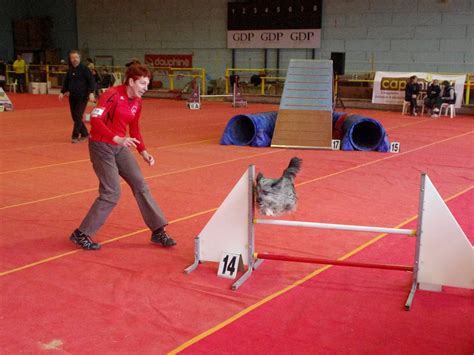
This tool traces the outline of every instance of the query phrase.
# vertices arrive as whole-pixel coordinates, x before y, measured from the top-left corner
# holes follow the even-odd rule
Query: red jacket
[[[100,99],[97,105],[91,113],[91,124],[90,139],[93,141],[99,141],[114,145],[118,145],[112,140],[115,136],[124,137],[127,135],[127,124],[129,127],[129,132],[130,136],[140,141],[137,148],[140,153],[146,149],[139,128],[139,120],[141,112],[141,98],[137,98],[129,99],[127,95],[125,84],[108,89],[105,93],[101,95]]]

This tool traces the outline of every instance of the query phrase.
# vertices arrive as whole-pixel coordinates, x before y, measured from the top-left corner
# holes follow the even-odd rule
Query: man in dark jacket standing
[[[62,100],[66,92],[69,92],[69,99],[70,109],[74,125],[72,135],[72,143],[76,143],[83,140],[87,139],[89,134],[87,129],[82,120],[88,101],[94,102],[94,96],[95,82],[91,72],[88,67],[80,63],[80,55],[78,51],[74,50],[69,53],[70,66],[67,72],[59,97],[60,100]]]

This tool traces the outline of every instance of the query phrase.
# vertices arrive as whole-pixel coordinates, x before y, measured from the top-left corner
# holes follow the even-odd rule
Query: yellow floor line
[[[247,156],[226,160],[220,162],[197,166],[195,167],[178,170],[160,174],[153,175],[145,177],[145,180],[160,177],[172,175],[176,174],[210,167],[227,163],[246,159],[255,157],[277,153],[283,150],[273,150],[262,153]],[[87,192],[97,191],[98,187],[91,188],[82,190],[69,193],[57,195],[41,199],[26,202],[10,205],[0,207],[0,210],[10,209],[12,208],[29,205],[61,198],[79,194]],[[125,181],[121,181],[121,185],[125,185]]]
[[[17,272],[23,270],[52,261],[69,255],[74,254],[80,251],[81,251],[81,249],[77,249],[71,251],[54,256],[40,260],[39,261],[24,265],[23,266],[12,269],[2,272],[0,272],[0,276],[5,276],[9,274]]]
[[[43,165],[34,167],[25,168],[23,169],[11,170],[0,172],[0,175],[3,175],[15,173],[29,171],[54,167],[62,166],[66,165],[79,163],[88,162],[91,160],[89,159],[83,159],[81,160],[77,160],[60,163],[56,163],[47,165]]]
[[[34,170],[60,166],[79,163],[90,162],[90,158],[87,159],[77,160],[60,163],[45,165],[21,169],[5,171],[0,173],[0,175]],[[148,148],[148,151],[155,150],[159,150],[179,147],[182,146],[197,144],[213,141],[219,137],[215,137],[213,138],[204,140],[196,141],[165,146]]]
[[[277,291],[254,304],[244,309],[228,319],[222,322],[189,340],[169,352],[168,355],[175,354],[183,350],[205,338],[221,329],[246,315],[247,314],[263,305],[295,288],[334,266],[332,265],[327,265],[314,271],[281,290]],[[344,260],[367,247],[386,236],[388,234],[381,234],[339,258],[336,260]],[[394,228],[400,228],[417,217],[415,216],[408,219],[404,222]]]
[[[396,158],[425,148],[454,139],[462,137],[469,134],[472,134],[474,131],[470,131],[456,136],[451,137],[422,146],[412,149],[408,151],[397,153],[393,153],[386,157],[372,161],[361,164],[341,171],[330,174],[330,175],[309,180],[296,184],[296,186],[300,186],[316,181],[320,180],[323,178],[335,176],[348,171],[354,170],[358,168],[374,164],[382,161]]]
[[[401,124],[393,127],[388,127],[387,126],[386,131],[394,130],[392,129],[404,128],[409,126],[416,125],[420,123],[422,123],[430,121],[429,119],[423,119],[423,120],[411,122],[405,124]]]
[[[72,251],[67,252],[54,256],[50,257],[19,267],[2,272],[0,272],[0,276],[4,276],[20,271],[31,268],[35,266],[43,264],[69,255],[74,254],[83,250],[81,249],[77,249]],[[137,230],[114,238],[101,242],[101,244],[106,244],[145,232],[149,231],[148,227],[143,229]],[[193,218],[202,215],[212,212],[216,211],[218,208],[213,208],[208,210],[207,210],[183,217],[170,221],[169,224],[173,224]]]
[[[0,273],[1,276],[17,271],[47,262],[77,252],[77,250],[49,258],[11,270]],[[52,197],[34,201],[20,204],[12,205],[0,208],[3,209],[26,205],[38,202],[46,201],[58,198],[96,190],[96,188],[84,190]],[[312,179],[296,185],[299,186],[336,175],[347,171],[383,160],[388,158],[383,158],[378,160],[360,165],[338,172],[314,179]],[[113,241],[125,238],[129,236],[137,234],[147,230],[148,229],[143,229],[103,242],[104,245]],[[223,161],[225,162],[215,163],[199,167],[178,171],[181,172],[224,163],[229,161]],[[207,213],[216,209],[216,208],[210,210],[198,213],[197,214],[181,218],[180,220],[185,220],[193,217],[193,216]],[[150,178],[172,174],[170,173],[166,173],[158,175],[147,177]],[[275,150],[267,153],[257,154],[258,155],[262,155],[282,151],[280,150]],[[471,187],[459,193],[460,195],[472,188]],[[247,157],[230,160],[231,161],[248,158]],[[440,143],[448,140],[447,138]],[[421,147],[413,149],[416,150],[421,148]],[[178,221],[170,222],[171,223],[175,223]],[[459,137],[457,136],[452,138]],[[467,134],[472,132],[468,132]]]
[[[211,328],[189,340],[169,352],[168,355],[176,354],[223,328],[263,305],[295,288],[325,271],[334,266],[332,265],[327,265],[316,270],[296,281],[292,284],[266,297],[261,300],[237,313],[231,317]],[[387,236],[387,233],[383,233],[373,238],[337,259],[338,260],[345,260]],[[443,201],[447,202],[461,195],[474,188],[474,185],[473,185],[451,196]],[[414,215],[393,228],[400,228],[417,219],[419,215]]]
[[[13,170],[2,172],[0,172],[0,175],[18,172],[22,172],[26,171],[46,168],[71,164],[84,162],[88,162],[90,159],[82,159],[84,160],[79,160],[67,162],[53,164],[28,168],[23,169]],[[194,144],[198,144],[207,142],[212,141],[220,137],[215,137],[208,139],[204,140],[178,144],[165,146],[161,147],[154,147],[148,149],[150,150],[158,150]],[[418,121],[387,128],[387,131],[399,128],[403,128],[409,126],[419,124],[429,120],[421,120],[423,121]],[[67,144],[65,143],[59,143],[53,144],[40,146],[36,146],[21,148],[17,148],[6,150],[0,150],[0,152],[16,150],[29,149],[44,147],[60,144]],[[148,133],[153,132],[153,130],[145,132]]]
[[[318,178],[312,179],[298,184],[295,186],[300,186],[329,177],[335,176],[352,170],[386,160],[391,159],[416,151],[423,149],[430,146],[465,136],[465,135],[472,134],[474,131],[470,131],[462,134],[451,137],[422,146],[403,152],[395,154],[379,159],[362,164]],[[281,149],[272,151],[228,160],[216,163],[209,164],[191,168],[184,169],[162,174],[152,175],[144,178],[148,179],[170,175],[199,169],[218,165],[239,160],[285,151]],[[0,207],[0,210],[8,209],[51,200],[87,192],[95,191],[98,188],[92,188],[84,190],[63,194],[41,199]],[[124,185],[124,182],[120,183]]]
[[[76,253],[82,249],[79,249],[68,252],[44,259],[13,269],[2,272],[0,272],[0,276],[3,276],[19,271],[29,268],[54,260]],[[205,214],[216,211],[218,207],[203,211],[190,215],[173,220],[168,224],[174,224],[183,221]],[[138,234],[148,231],[148,228],[144,228],[133,232],[122,235],[118,237],[114,238],[101,242],[101,244],[106,244]],[[474,185],[469,187],[452,196],[444,201],[447,202],[461,195],[474,188]],[[417,218],[417,215],[402,224],[402,225],[412,221]],[[347,254],[347,258],[360,250],[356,248],[352,254],[351,253]],[[378,240],[375,237],[372,243]]]
[[[194,344],[236,320],[242,317],[246,314],[275,298],[285,293],[319,274],[333,266],[326,266],[313,272],[283,289],[268,296],[251,306],[238,313],[225,321],[188,341],[171,351],[169,354],[174,354]],[[439,141],[401,153],[395,154],[392,156],[380,159],[346,169],[343,171],[303,182],[297,185],[302,185],[329,177],[364,166],[415,151],[472,133],[472,131]],[[78,249],[48,258],[0,273],[0,277],[26,269],[51,261],[79,252],[82,249]],[[343,260],[353,255],[386,236],[386,234],[381,234],[338,259]],[[2,209],[49,200],[65,196],[68,196],[96,189],[89,189],[80,191],[21,204],[13,205],[1,208]],[[271,152],[244,157],[207,165],[178,171],[181,172],[225,163],[230,161],[234,161],[281,151],[277,150]],[[218,208],[214,208],[171,221],[170,224],[186,220],[201,215],[214,211]],[[102,242],[105,244],[141,233],[149,229],[142,229]],[[448,201],[474,188],[474,185],[444,200]],[[394,228],[399,228],[417,218],[417,216],[413,216]],[[172,173],[149,176],[148,178],[172,174]]]
[[[0,153],[5,152],[17,151],[21,150],[34,149],[46,147],[48,147],[60,145],[70,145],[71,143],[62,142],[60,143],[56,143],[40,145],[31,146],[14,148],[8,149],[0,149]]]

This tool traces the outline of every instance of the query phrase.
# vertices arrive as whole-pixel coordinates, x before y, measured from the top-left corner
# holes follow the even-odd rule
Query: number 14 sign
[[[218,269],[217,276],[233,279],[235,279],[238,271],[244,271],[243,260],[241,254],[235,254],[224,252],[221,256]]]

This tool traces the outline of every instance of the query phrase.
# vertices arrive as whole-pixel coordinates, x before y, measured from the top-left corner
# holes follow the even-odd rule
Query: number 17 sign
[[[221,256],[218,269],[217,276],[233,279],[235,279],[238,271],[244,271],[243,260],[241,254],[235,254],[224,252]]]

